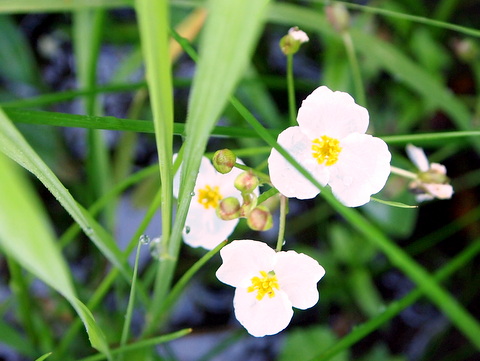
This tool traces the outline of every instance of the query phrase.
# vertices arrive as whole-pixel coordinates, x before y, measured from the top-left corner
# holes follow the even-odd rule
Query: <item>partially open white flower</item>
[[[304,43],[309,41],[309,37],[308,36],[305,32],[301,30],[297,27],[293,27],[289,29],[288,34],[294,39],[292,40],[299,41],[300,43]]]
[[[383,188],[390,173],[390,165],[391,155],[385,142],[378,138],[365,134],[369,123],[368,111],[355,103],[353,98],[348,93],[333,91],[323,86],[318,88],[303,101],[297,117],[299,126],[289,127],[280,134],[277,141],[287,151],[308,171],[315,177],[320,184],[330,186],[335,197],[345,205],[351,207],[361,206],[369,201],[371,195],[377,193]],[[313,185],[282,156],[273,148],[268,160],[270,177],[273,184],[283,195],[300,199],[314,198],[320,191]]]
[[[293,251],[276,252],[263,242],[248,240],[237,240],[224,247],[220,252],[223,263],[216,273],[217,278],[224,283],[236,287],[234,301],[235,316],[251,335],[258,337],[276,334],[288,326],[293,315],[293,308],[306,309],[315,305],[319,298],[317,287],[317,282],[325,275],[325,270],[312,258],[304,254]]]
[[[429,162],[422,148],[421,148],[408,144],[406,148],[407,153],[410,159],[418,169],[419,171],[416,179],[411,182],[409,188],[415,193],[416,200],[419,202],[431,200],[435,198],[440,199],[450,199],[453,194],[453,188],[449,183],[449,179],[446,175],[447,171],[444,165],[436,163],[429,163]]]
[[[228,197],[235,197],[242,201],[241,193],[234,186],[235,178],[243,171],[237,168],[233,168],[228,174],[222,174],[216,171],[208,158],[203,157],[194,189],[194,193],[186,219],[183,235],[184,242],[193,247],[202,247],[209,250],[215,248],[218,244],[226,239],[234,230],[238,223],[238,219],[228,220],[228,221],[220,219],[216,214],[216,208],[221,200]],[[173,192],[175,197],[178,198],[180,183],[180,173],[180,168],[173,179]],[[258,195],[258,188],[255,193]],[[175,160],[177,155],[173,155]]]

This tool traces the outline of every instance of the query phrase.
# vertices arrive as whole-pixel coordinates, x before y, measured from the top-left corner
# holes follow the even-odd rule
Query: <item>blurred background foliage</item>
[[[0,122],[12,121],[33,150],[59,180],[51,179],[49,184],[61,193],[53,195],[34,176],[19,175],[23,188],[43,222],[54,242],[73,282],[78,298],[88,306],[111,347],[118,347],[131,287],[120,272],[112,276],[111,266],[130,256],[130,266],[122,266],[126,275],[133,269],[134,250],[140,237],[160,237],[158,159],[140,41],[138,22],[132,0],[64,1],[1,0],[0,7],[0,105],[5,113]],[[358,210],[423,268],[443,279],[442,284],[475,319],[480,318],[478,275],[479,227],[480,140],[478,136],[435,137],[436,133],[477,131],[480,120],[480,55],[479,48],[480,2],[475,0],[408,1],[378,0],[344,3],[350,15],[348,28],[342,33],[327,19],[324,1],[272,1],[266,10],[266,19],[249,64],[234,94],[266,128],[277,132],[289,126],[285,58],[277,44],[290,27],[299,26],[311,38],[293,58],[297,105],[319,84],[350,93],[370,111],[370,132],[386,140],[392,153],[392,165],[414,171],[404,152],[407,142],[424,147],[430,160],[446,165],[455,193],[451,200],[428,202],[415,209],[396,208],[372,201]],[[285,247],[312,255],[327,271],[319,285],[320,301],[314,308],[296,313],[290,327],[280,334],[256,340],[245,333],[234,319],[231,306],[232,290],[222,286],[213,276],[221,261],[215,255],[190,281],[155,335],[191,326],[194,333],[136,354],[128,354],[126,359],[189,360],[479,360],[479,352],[417,288],[414,282],[391,263],[377,247],[320,197],[307,201],[290,200]],[[37,241],[39,259],[26,264],[8,252],[4,243],[0,260],[0,360],[31,360],[53,351],[49,359],[73,360],[95,354],[68,301],[46,285],[48,278],[35,273],[35,265],[52,262],[42,250],[46,241]],[[226,147],[236,150],[245,163],[265,172],[269,148],[233,106],[227,105],[207,146],[208,153]],[[169,57],[172,61],[175,133],[173,151],[177,152],[181,146],[195,61],[177,45],[171,45]],[[171,26],[196,49],[206,16],[202,1],[172,0],[170,4]],[[142,342],[143,319],[155,273],[156,255],[142,246],[138,269],[138,301],[132,315],[131,343]],[[407,181],[393,174],[377,198],[415,205]],[[183,246],[174,279],[178,280],[205,252]],[[262,239],[274,245],[276,232],[252,233],[242,221],[230,239]],[[3,217],[19,204],[13,195],[0,203]],[[23,242],[20,233],[0,233],[3,242]],[[97,243],[88,241],[91,224],[96,224]],[[347,42],[351,41],[359,72],[353,65]],[[112,286],[98,293],[110,276]],[[358,73],[361,78],[363,97],[358,87]],[[32,156],[29,161],[39,166],[40,160]],[[34,191],[22,182],[28,177]],[[23,227],[33,227],[26,218]],[[1,172],[13,169],[10,163]]]

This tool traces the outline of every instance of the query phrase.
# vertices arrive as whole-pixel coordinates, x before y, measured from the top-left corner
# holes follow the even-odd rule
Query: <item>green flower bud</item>
[[[225,174],[230,172],[235,165],[236,161],[236,156],[231,150],[227,149],[223,149],[215,152],[212,161],[214,168],[220,173]]]
[[[283,37],[280,41],[279,45],[282,51],[285,55],[289,55],[294,54],[298,51],[302,43],[309,41],[308,35],[297,27],[293,27],[289,29],[288,34]]]
[[[259,186],[260,182],[258,178],[254,175],[253,171],[249,170],[250,171],[245,171],[238,175],[234,182],[234,187],[243,193],[251,193]]]
[[[223,220],[230,220],[234,219],[239,218],[240,214],[240,210],[241,208],[240,203],[238,199],[234,197],[229,197],[222,199],[216,209],[217,216]]]
[[[270,212],[266,207],[262,206],[258,206],[251,211],[247,218],[247,223],[249,227],[253,230],[260,231],[265,231],[269,229],[273,226],[273,220],[272,216]]]

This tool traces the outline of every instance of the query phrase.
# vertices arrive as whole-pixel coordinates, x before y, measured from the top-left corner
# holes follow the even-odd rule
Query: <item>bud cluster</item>
[[[216,209],[216,213],[218,217],[224,220],[230,220],[240,218],[246,218],[248,226],[254,230],[261,231],[265,231],[271,228],[273,224],[272,216],[269,210],[264,206],[257,206],[257,197],[254,192],[260,184],[259,178],[254,173],[251,169],[241,173],[234,181],[234,185],[241,193],[242,199],[242,203],[235,197],[228,197],[221,200]],[[225,149],[215,152],[213,159],[213,165],[217,171],[224,174],[229,172],[234,167],[236,160],[236,155],[230,150]]]

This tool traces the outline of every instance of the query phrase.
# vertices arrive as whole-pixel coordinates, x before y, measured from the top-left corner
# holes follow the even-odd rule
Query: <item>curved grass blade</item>
[[[13,125],[2,110],[0,108],[0,150],[36,176],[55,197],[72,217],[82,228],[85,233],[94,243],[109,261],[116,266],[120,270],[127,280],[130,280],[130,276],[131,272],[129,266],[123,260],[122,254],[112,237],[105,231],[81,205],[76,202],[69,192],[50,169],[30,146]]]
[[[12,257],[24,268],[61,294],[69,301],[84,323],[92,346],[109,357],[109,348],[104,336],[87,307],[77,299],[67,265],[54,241],[51,228],[47,227],[49,222],[34,193],[12,162],[2,154],[0,154],[0,192],[2,196],[0,200],[0,242],[2,249]]]

